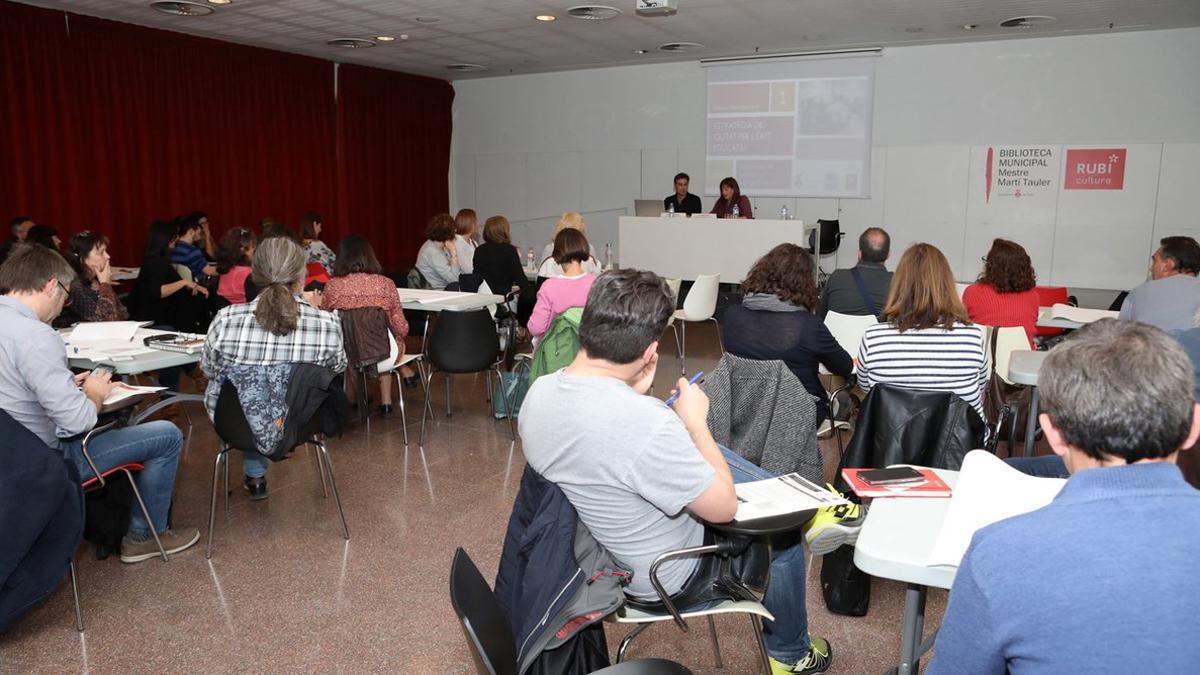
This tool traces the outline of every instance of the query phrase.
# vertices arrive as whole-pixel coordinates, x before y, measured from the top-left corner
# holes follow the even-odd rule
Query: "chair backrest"
[[[1019,327],[997,327],[992,330],[992,339],[995,343],[995,356],[993,364],[993,371],[1009,384],[1014,384],[1008,377],[1009,364],[1012,352],[1030,349],[1030,344],[1024,328]]]
[[[956,286],[959,299],[962,300],[966,289],[970,286],[970,284],[961,282],[956,282]]]
[[[439,370],[450,373],[472,373],[487,370],[495,362],[500,351],[500,342],[492,316],[486,308],[469,311],[444,311],[439,314],[438,319],[431,329],[427,344],[430,363]]]
[[[678,307],[681,284],[681,279],[677,278],[672,278],[668,279],[665,279],[666,283],[672,294],[674,301],[674,306]]]
[[[455,552],[450,572],[449,587],[451,603],[459,619],[467,642],[474,658],[477,672],[481,675],[517,675],[518,671],[514,637],[490,587],[465,551],[460,547]]]
[[[189,281],[189,282],[194,280],[192,270],[185,265],[176,263],[172,265],[182,280]]]
[[[684,300],[682,309],[686,320],[691,321],[703,321],[712,317],[715,313],[718,297],[720,278],[720,274],[699,274]]]
[[[349,366],[354,369],[373,367],[388,356],[390,349],[388,338],[391,331],[386,311],[379,307],[363,307],[353,309],[343,310],[339,312],[344,339],[344,344]]]
[[[831,311],[826,314],[824,322],[839,345],[853,357],[857,355],[863,336],[868,328],[878,323],[877,317],[870,315],[859,316],[843,314]]]
[[[816,255],[829,255],[836,252],[843,234],[840,228],[840,219],[829,220],[819,219],[813,235],[817,240],[816,247],[810,244],[810,248],[816,252]]]

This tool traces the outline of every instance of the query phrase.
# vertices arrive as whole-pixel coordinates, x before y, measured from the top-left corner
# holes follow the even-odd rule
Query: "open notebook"
[[[1012,468],[1002,460],[983,450],[972,450],[964,459],[939,536],[930,554],[927,565],[957,567],[966,551],[975,532],[983,527],[1007,518],[1036,510],[1050,503],[1066,483],[1065,479],[1041,478],[1027,475]]]
[[[1085,324],[1090,323],[1106,318],[1118,318],[1119,313],[1114,311],[1094,309],[1080,308],[1065,304],[1059,303],[1052,306],[1049,313],[1052,318],[1063,319]]]

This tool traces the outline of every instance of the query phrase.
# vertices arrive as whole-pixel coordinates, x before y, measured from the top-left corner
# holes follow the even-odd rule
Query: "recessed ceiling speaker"
[[[1040,15],[1031,15],[1011,18],[1000,23],[1000,26],[1006,28],[1030,28],[1051,23],[1056,21],[1056,17]]]
[[[671,53],[681,53],[697,51],[701,50],[705,48],[703,44],[694,42],[673,42],[660,45],[656,48],[660,51]]]
[[[327,41],[326,45],[347,49],[351,49],[370,48],[376,46],[375,42],[371,40],[359,38],[338,38]]]
[[[566,13],[573,18],[593,21],[608,20],[620,15],[621,11],[614,7],[602,5],[579,5],[568,8]]]
[[[176,16],[192,17],[209,15],[214,12],[214,8],[208,5],[195,2],[190,2],[186,0],[161,0],[156,2],[152,2],[150,6],[157,11]]]
[[[478,71],[485,70],[486,66],[478,64],[468,63],[456,63],[447,65],[446,68],[453,71],[462,72]]]

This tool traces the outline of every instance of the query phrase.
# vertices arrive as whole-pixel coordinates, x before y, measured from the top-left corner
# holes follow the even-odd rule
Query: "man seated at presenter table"
[[[674,193],[664,199],[664,212],[684,213],[689,215],[702,213],[702,205],[700,197],[689,192],[690,177],[687,173],[679,172],[674,178]]]
[[[1058,496],[1044,508],[995,523],[976,532],[957,573],[927,674],[1194,673],[1200,661],[1200,642],[1194,637],[1194,622],[1200,596],[1195,570],[1200,554],[1200,493],[1186,483],[1175,461],[1178,453],[1192,446],[1200,435],[1200,408],[1194,398],[1191,364],[1182,347],[1162,331],[1142,323],[1105,319],[1084,327],[1050,351],[1040,370],[1041,424],[1048,442],[1072,475]]]
[[[1179,236],[1169,236],[1160,240],[1160,246],[1151,257],[1151,280],[1133,289],[1125,299],[1120,309],[1119,318],[1145,322],[1164,330],[1186,330],[1192,326],[1192,318],[1200,308],[1200,282],[1196,279],[1200,270],[1200,246],[1193,237]]]
[[[715,442],[707,424],[708,400],[701,388],[680,377],[677,383],[679,397],[672,407],[647,394],[654,379],[658,358],[658,342],[676,305],[665,281],[651,272],[620,268],[601,275],[591,284],[580,327],[580,350],[569,367],[536,379],[526,396],[518,423],[528,464],[547,480],[559,486],[597,540],[635,572],[626,593],[652,603],[658,597],[648,578],[654,558],[671,550],[700,545],[704,539],[704,522],[729,522],[738,510],[734,484],[768,478],[772,475]],[[793,532],[775,540],[764,604],[776,619],[763,624],[773,674],[826,672],[833,658],[827,640],[809,637],[805,601],[805,558],[802,532]],[[862,522],[857,505],[839,505],[822,509],[804,526],[807,530],[838,529],[837,536],[810,538],[828,545],[819,555],[856,540]],[[702,575],[692,579],[700,561],[690,558],[664,563],[660,575],[667,592],[675,596],[713,582]]]
[[[6,290],[0,300],[0,408],[74,465],[84,481],[96,475],[82,451],[83,436],[97,425],[98,413],[113,386],[110,372],[71,374],[62,337],[49,326],[62,310],[76,273],[58,253],[38,245],[17,244],[0,268],[0,287]],[[98,471],[103,472],[125,464],[140,463],[145,467],[135,475],[136,485],[167,555],[189,548],[199,540],[198,528],[168,529],[168,517],[183,440],[181,432],[171,422],[155,421],[97,434],[89,443],[88,452]],[[135,507],[130,510],[127,532],[121,542],[121,562],[136,563],[158,556],[160,551],[142,509]]]
[[[879,315],[886,302],[893,274],[884,267],[890,253],[890,235],[880,227],[869,227],[860,235],[858,245],[858,262],[851,269],[838,269],[831,274],[822,290],[820,302],[820,316],[823,320],[829,311],[854,316]]]

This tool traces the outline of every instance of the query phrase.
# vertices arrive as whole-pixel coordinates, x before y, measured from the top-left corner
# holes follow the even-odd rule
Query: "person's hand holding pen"
[[[693,376],[690,381],[680,377],[676,384],[676,388],[666,403],[673,408],[690,431],[694,428],[707,430],[707,416],[709,408],[709,400],[699,385],[704,372],[702,371]]]

